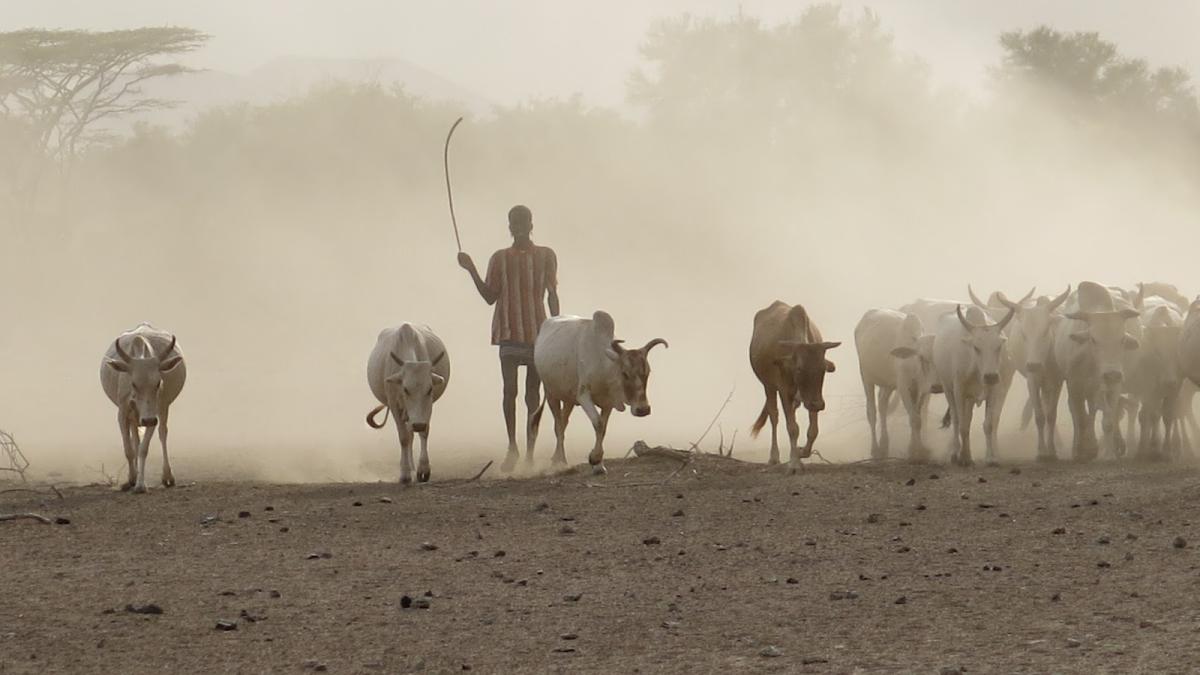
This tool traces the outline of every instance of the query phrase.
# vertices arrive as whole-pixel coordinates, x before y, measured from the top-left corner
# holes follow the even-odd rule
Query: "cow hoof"
[[[427,469],[426,471],[418,471],[417,476],[417,481],[421,483],[429,482],[431,474]]]
[[[129,481],[124,483],[120,486],[120,490],[124,492],[129,491],[134,485],[134,481]]]
[[[404,486],[411,485],[413,481],[411,476],[403,475],[399,478],[399,483]]]
[[[780,464],[780,461],[778,457],[770,457],[767,463],[769,465],[776,465]]]
[[[148,491],[144,484],[138,484],[133,487],[132,492],[135,494],[144,494]]]
[[[176,484],[175,479],[171,476],[164,476],[162,480],[162,485],[167,488],[174,487]]]
[[[986,461],[985,466],[991,468],[998,468],[1001,464],[997,461],[993,459]]]
[[[506,473],[512,473],[515,469],[519,456],[513,453],[506,456],[500,467],[501,472]]]
[[[1037,454],[1036,461],[1040,463],[1054,463],[1058,461],[1058,458],[1056,454]]]
[[[592,471],[593,475],[607,475],[607,470],[602,463],[597,463],[592,466]]]

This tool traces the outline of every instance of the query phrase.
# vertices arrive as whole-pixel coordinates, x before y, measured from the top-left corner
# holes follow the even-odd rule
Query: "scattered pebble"
[[[352,503],[352,506],[356,507],[360,507],[364,504],[360,501],[356,501]]]
[[[282,597],[280,592],[277,590],[271,590],[269,593],[269,597],[272,599],[279,599]]]
[[[1173,547],[1177,549],[1183,549],[1187,547],[1187,541],[1183,537],[1177,536],[1173,541]]]
[[[1102,545],[1107,545],[1111,542],[1110,541],[1109,537],[1105,536],[1101,536],[1097,541],[1097,544]]]
[[[572,535],[576,533],[576,529],[570,525],[563,525],[559,531],[560,535]]]
[[[915,507],[915,510],[920,511],[925,511],[927,507],[923,504],[920,504]]]
[[[856,599],[860,596],[856,591],[848,590],[843,590],[839,591],[835,591],[830,594],[830,601],[847,600],[852,600]]]
[[[268,512],[276,510],[275,509],[273,506],[269,505],[265,507],[264,506],[264,511],[268,511]]]
[[[582,592],[577,594],[568,594],[563,597],[564,601],[571,602],[578,602],[582,597]]]
[[[578,634],[573,632],[567,632],[569,633],[564,633],[560,635],[560,639],[567,641],[573,641],[578,639]]]
[[[241,511],[237,514],[239,518],[250,518],[252,514],[248,511]]]
[[[410,608],[412,605],[412,598],[407,595],[403,595],[400,599],[400,604],[401,608],[406,609]]]
[[[151,604],[139,605],[127,604],[124,609],[129,613],[149,615],[159,615],[163,614],[162,608],[156,604],[150,603]]]
[[[60,525],[68,525],[72,522],[68,518],[62,517],[54,517],[54,523]]]
[[[431,599],[423,596],[413,599],[412,603],[412,607],[416,609],[429,609],[431,606]]]
[[[656,536],[651,536],[643,539],[642,542],[643,544],[648,546],[653,545],[657,545],[661,544],[660,538]]]
[[[214,628],[219,631],[236,631],[239,625],[235,622],[221,619],[217,621]]]
[[[1052,602],[1059,602],[1061,599],[1061,593],[1056,592],[1050,598]]]
[[[982,484],[988,482],[987,479],[982,476],[978,477],[977,482]]]
[[[881,515],[877,513],[872,513],[867,516],[866,522],[872,524],[877,523],[881,520]]]
[[[775,658],[783,656],[783,651],[776,646],[770,645],[760,650],[759,655],[766,658]]]
[[[505,557],[506,555],[506,551],[502,550],[498,550],[494,552],[494,557],[497,558]]]
[[[381,497],[378,499],[379,503],[388,504],[394,503],[393,502],[393,500],[389,497],[384,496],[386,497]]]
[[[960,551],[955,547],[951,547],[947,549],[947,553],[952,554],[956,554]]]
[[[306,670],[311,670],[317,672],[325,672],[329,669],[326,665],[316,660],[308,660],[303,662],[302,667]]]
[[[895,599],[894,604],[899,605],[903,605],[907,604],[908,601],[906,596],[901,596],[896,601]]]
[[[1052,532],[1052,534],[1057,535],[1062,535],[1066,533],[1066,528],[1064,527],[1056,527]]]
[[[438,550],[439,547],[437,545],[427,541],[426,542],[422,542],[420,546],[421,550],[426,551],[433,551]]]
[[[1066,641],[1066,648],[1076,648],[1080,647],[1082,643],[1078,640],[1073,638],[1068,638]]]
[[[549,509],[550,507],[548,503],[543,501],[537,504],[534,508],[534,512],[541,512]]]
[[[909,478],[905,483],[906,486],[914,486],[916,482],[915,478]]]
[[[1015,475],[1020,475],[1021,473],[1021,469],[1016,467],[1015,467],[1010,470],[1010,474]]]
[[[676,510],[672,515],[672,517],[680,517],[684,516],[684,512],[681,508],[680,510]]]
[[[962,675],[963,671],[960,667],[947,666],[940,669],[940,675]]]
[[[821,657],[806,657],[802,659],[802,665],[824,664],[829,662],[827,658]]]
[[[785,583],[791,585],[795,585],[799,584],[799,580],[793,577],[790,577],[785,580]]]
[[[1110,568],[1111,566],[1110,562],[1104,561],[1100,561],[1096,564],[1098,568]]]
[[[930,480],[937,480],[939,479],[939,475],[937,474],[931,474],[929,477]]]

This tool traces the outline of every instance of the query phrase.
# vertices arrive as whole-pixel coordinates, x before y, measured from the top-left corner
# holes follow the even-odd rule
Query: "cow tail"
[[[946,411],[944,414],[941,423],[941,428],[946,429],[950,427],[952,422],[951,408],[948,405]]]
[[[547,398],[544,394],[536,410],[530,415],[528,433],[532,435],[536,435],[540,427],[541,418],[547,402]]]
[[[390,411],[386,405],[379,405],[370,411],[366,417],[366,421],[369,426],[374,429],[378,429],[382,428],[386,425]],[[375,416],[381,411],[386,411],[382,422],[378,423],[374,421]]]
[[[1020,429],[1023,430],[1027,429],[1034,414],[1033,400],[1028,398],[1023,409],[1021,418]]]
[[[765,404],[759,416],[751,428],[751,438],[757,438],[769,417],[769,413],[770,401],[768,400]]]

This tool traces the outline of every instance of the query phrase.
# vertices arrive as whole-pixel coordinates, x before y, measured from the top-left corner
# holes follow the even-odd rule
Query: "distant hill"
[[[146,95],[179,101],[178,107],[124,119],[115,130],[128,129],[136,120],[178,128],[197,114],[209,108],[239,103],[265,104],[303,95],[314,86],[328,81],[377,82],[386,86],[399,84],[412,94],[428,99],[460,102],[466,112],[484,113],[492,110],[492,102],[467,88],[424,68],[400,59],[330,59],[287,57],[273,60],[243,75],[213,70],[147,82],[144,88]]]

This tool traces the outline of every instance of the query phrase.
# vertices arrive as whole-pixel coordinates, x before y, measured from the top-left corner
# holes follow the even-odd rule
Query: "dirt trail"
[[[1100,464],[954,469],[898,463],[812,468],[796,477],[758,465],[705,457],[672,476],[677,464],[669,460],[612,461],[607,479],[580,474],[403,489],[391,484],[275,485],[241,482],[202,483],[138,497],[95,487],[64,489],[64,498],[0,492],[0,512],[31,510],[71,519],[70,525],[0,522],[0,672],[302,672],[325,667],[330,672],[690,672],[936,672],[957,666],[967,672],[1185,672],[1200,662],[1200,617],[1194,602],[1200,578],[1200,488],[1195,467]],[[429,591],[429,609],[401,609],[402,597],[419,598]],[[130,613],[125,605],[159,605],[162,615]],[[237,622],[236,631],[215,630],[218,620]]]

